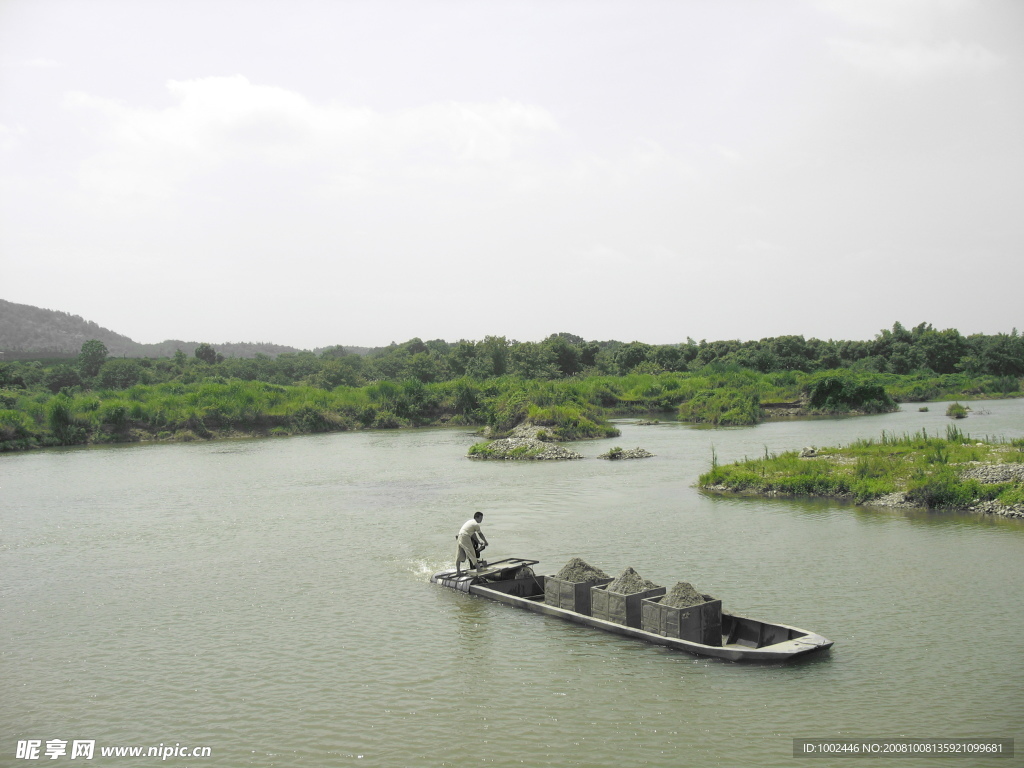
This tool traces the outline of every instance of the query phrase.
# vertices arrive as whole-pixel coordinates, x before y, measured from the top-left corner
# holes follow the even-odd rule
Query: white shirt
[[[459,532],[459,536],[467,535],[471,535],[475,533],[482,533],[480,524],[473,517],[462,526]]]

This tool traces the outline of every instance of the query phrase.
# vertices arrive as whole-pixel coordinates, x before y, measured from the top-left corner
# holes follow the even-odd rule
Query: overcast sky
[[[74,313],[137,340],[262,341],[312,348],[334,344],[376,346],[411,338],[540,340],[553,332],[654,343],[801,334],[820,338],[868,339],[895,321],[992,334],[1024,327],[1024,7],[1022,0],[367,1],[321,0],[0,0],[0,299]]]

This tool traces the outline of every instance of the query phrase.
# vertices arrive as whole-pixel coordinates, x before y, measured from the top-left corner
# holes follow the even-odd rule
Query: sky
[[[797,334],[824,339],[869,339],[895,322],[987,334],[1024,328],[1024,5],[1015,0],[145,0],[0,0],[0,298],[82,316],[137,341],[268,342],[309,349],[332,345],[379,346],[412,338],[538,341],[553,333],[656,344]]]

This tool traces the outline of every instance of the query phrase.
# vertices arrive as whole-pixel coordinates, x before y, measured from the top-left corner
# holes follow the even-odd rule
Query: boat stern
[[[468,593],[472,585],[506,580],[512,578],[522,570],[538,563],[538,561],[519,558],[506,558],[501,560],[490,562],[482,561],[480,569],[466,569],[458,573],[453,569],[436,572],[431,576],[430,582]]]
[[[438,584],[449,588],[469,593],[471,586],[479,581],[479,577],[471,572],[464,571],[458,574],[454,570],[438,571],[432,575],[430,579],[431,583]]]

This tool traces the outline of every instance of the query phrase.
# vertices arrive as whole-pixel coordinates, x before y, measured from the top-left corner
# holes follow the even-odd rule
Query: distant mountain
[[[172,357],[179,348],[187,355],[192,356],[199,342],[191,341],[169,340],[156,344],[141,344],[125,336],[69,313],[14,303],[0,299],[0,359],[24,357],[58,357],[78,355],[83,343],[90,340],[100,340],[112,356],[145,357]],[[212,345],[225,357],[254,357],[258,354],[273,356],[283,353],[301,351],[293,347],[263,343],[225,343]]]
[[[68,313],[13,303],[0,299],[0,351],[21,354],[32,354],[61,356],[68,354],[77,354],[84,342],[94,339],[104,342],[111,354],[122,355],[135,352],[140,345],[129,338],[99,326],[95,323]]]

